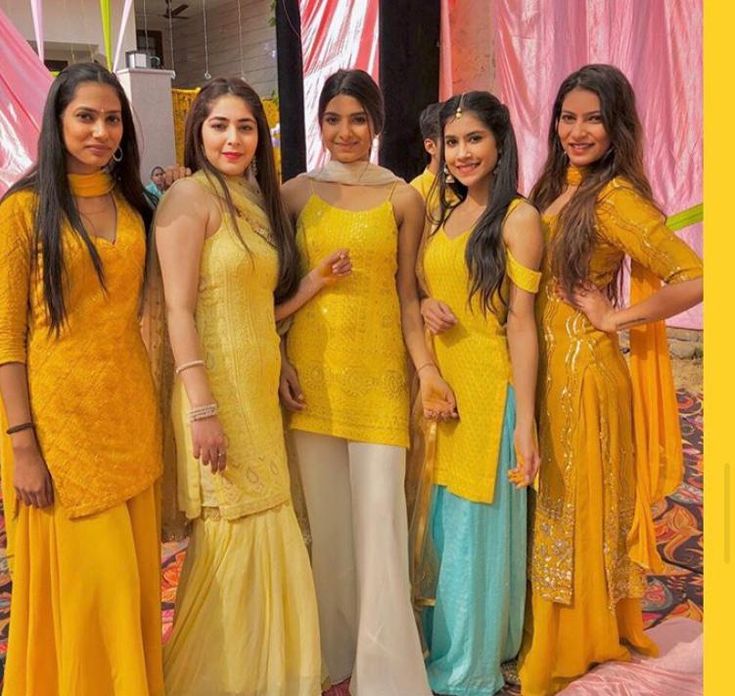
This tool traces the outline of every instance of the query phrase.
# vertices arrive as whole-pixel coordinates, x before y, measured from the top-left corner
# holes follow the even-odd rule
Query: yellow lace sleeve
[[[541,278],[541,272],[529,268],[520,263],[512,254],[510,249],[506,248],[506,272],[508,276],[515,285],[521,289],[530,293],[537,293],[538,291]]]

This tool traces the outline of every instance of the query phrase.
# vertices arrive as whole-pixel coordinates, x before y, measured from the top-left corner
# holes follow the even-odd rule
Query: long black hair
[[[122,154],[120,161],[111,160],[108,167],[117,189],[126,200],[144,219],[147,246],[152,210],[140,179],[139,166],[140,160],[132,112],[126,96],[116,76],[105,68],[95,63],[82,63],[69,66],[60,72],[52,84],[45,104],[38,144],[37,161],[30,171],[11,187],[3,198],[22,190],[32,190],[36,195],[36,207],[34,213],[34,232],[36,245],[40,247],[44,297],[50,329],[58,335],[67,318],[68,309],[64,295],[66,275],[63,246],[62,227],[66,222],[85,245],[103,289],[105,285],[103,264],[92,240],[84,226],[73,198],[67,178],[67,152],[64,141],[61,119],[66,108],[73,100],[79,86],[85,83],[106,84],[115,90],[121,106],[122,138],[119,146]]]
[[[220,78],[208,81],[197,95],[187,116],[185,131],[185,164],[192,172],[203,170],[208,177],[214,179],[223,195],[228,213],[232,221],[234,233],[240,237],[236,222],[237,212],[223,176],[207,159],[202,139],[202,127],[209,115],[216,100],[223,96],[230,95],[240,98],[250,109],[257,125],[258,141],[254,157],[257,173],[255,177],[263,195],[266,213],[269,220],[279,259],[279,278],[275,293],[275,302],[281,302],[294,294],[299,283],[297,250],[293,230],[281,198],[279,184],[268,123],[261,100],[253,88],[240,78]]]
[[[560,213],[557,233],[550,244],[552,274],[568,292],[588,280],[590,259],[596,236],[597,219],[596,207],[601,190],[615,177],[624,177],[643,198],[654,205],[651,187],[646,175],[643,160],[642,129],[636,108],[634,91],[629,81],[617,67],[604,64],[589,64],[574,72],[563,81],[555,98],[548,133],[548,156],[541,175],[531,193],[531,199],[540,210],[546,209],[562,192],[566,183],[565,176],[569,161],[559,139],[558,126],[565,97],[575,88],[592,92],[599,98],[602,123],[610,140],[610,147],[601,158],[587,167],[587,172],[579,188]],[[613,300],[619,299],[622,264],[606,291]]]
[[[507,307],[508,300],[503,291],[506,268],[506,254],[502,236],[502,225],[511,202],[518,196],[518,158],[516,140],[508,109],[493,95],[485,91],[471,91],[451,98],[442,105],[439,117],[441,131],[439,173],[435,186],[439,187],[439,207],[438,218],[431,220],[437,225],[436,229],[444,224],[452,211],[467,196],[467,188],[458,181],[448,184],[445,173],[445,155],[444,136],[447,123],[455,118],[460,106],[463,113],[470,113],[479,119],[491,132],[495,138],[498,154],[497,165],[489,182],[489,196],[486,208],[475,225],[466,245],[465,258],[470,277],[469,302],[477,293],[484,312],[490,311],[497,314],[500,306]],[[452,202],[450,191],[457,197]]]

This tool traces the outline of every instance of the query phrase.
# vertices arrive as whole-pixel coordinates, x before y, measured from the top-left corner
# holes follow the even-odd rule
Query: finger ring
[[[226,452],[224,451],[219,451],[218,454],[218,458],[221,458],[225,456]]]

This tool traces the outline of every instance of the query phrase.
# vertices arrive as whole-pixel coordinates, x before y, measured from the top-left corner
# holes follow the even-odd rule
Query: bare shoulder
[[[214,197],[201,184],[190,178],[185,178],[176,181],[166,192],[162,198],[156,210],[156,226],[169,224],[186,215],[196,219],[207,220],[210,204],[214,201]]]
[[[424,200],[416,189],[406,182],[402,180],[395,186],[392,196],[392,201],[398,218],[401,219],[407,216],[419,215],[423,217],[424,211]]]
[[[523,199],[508,216],[503,226],[503,236],[507,244],[510,243],[514,238],[528,236],[534,237],[541,235],[541,217],[539,211],[531,204]]]
[[[309,179],[305,172],[285,182],[281,187],[281,193],[283,202],[290,216],[295,219],[300,213],[307,201],[311,192],[311,188],[309,183]]]

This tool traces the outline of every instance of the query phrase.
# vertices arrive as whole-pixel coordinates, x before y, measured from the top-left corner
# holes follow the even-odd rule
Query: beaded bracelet
[[[31,429],[35,429],[34,423],[29,421],[18,425],[9,427],[6,431],[6,435],[11,435],[20,432]]]
[[[205,362],[200,359],[198,360],[194,360],[179,366],[175,370],[175,374],[178,375],[182,372],[188,369],[199,366],[205,366]]]
[[[190,423],[195,421],[209,418],[217,414],[218,410],[216,403],[212,403],[193,408],[188,412],[188,418]]]

